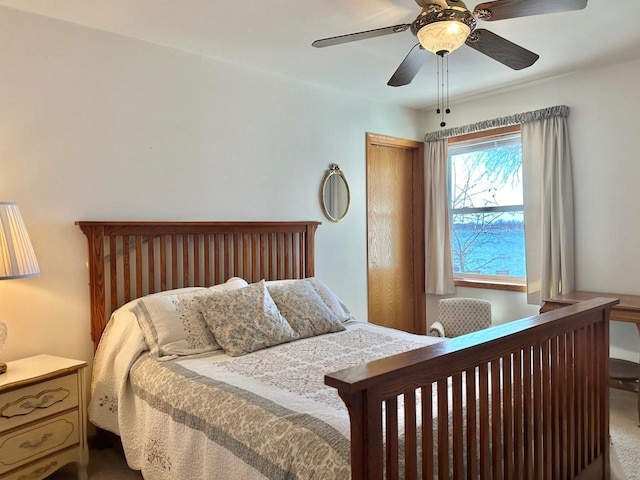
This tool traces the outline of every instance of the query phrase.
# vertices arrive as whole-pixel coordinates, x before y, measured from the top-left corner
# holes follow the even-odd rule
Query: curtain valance
[[[425,135],[425,142],[434,141],[456,136],[497,128],[557,117],[568,117],[570,109],[565,105],[560,105],[537,110],[479,122],[459,127],[435,131]]]

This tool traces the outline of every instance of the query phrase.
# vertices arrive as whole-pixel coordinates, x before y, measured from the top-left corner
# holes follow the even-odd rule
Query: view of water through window
[[[449,171],[451,214],[452,257],[455,274],[473,274],[524,278],[526,273],[525,258],[521,147],[519,133],[498,138],[451,146],[449,150]]]
[[[495,275],[519,277],[526,277],[524,234],[523,223],[521,219],[512,221],[496,221],[494,225],[487,227],[473,223],[456,223],[456,217],[454,214],[452,229],[452,253],[454,261],[454,273],[474,273],[484,275]]]

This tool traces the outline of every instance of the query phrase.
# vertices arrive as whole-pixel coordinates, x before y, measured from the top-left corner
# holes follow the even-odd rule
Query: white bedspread
[[[220,352],[159,362],[146,355],[144,340],[137,326],[110,325],[96,357],[89,414],[91,422],[121,436],[129,466],[142,471],[147,479],[269,478],[330,479],[350,478],[349,455],[349,423],[346,408],[334,389],[324,385],[324,374],[375,359],[437,342],[437,338],[413,335],[360,322],[348,322],[346,331],[296,341],[234,358]]]

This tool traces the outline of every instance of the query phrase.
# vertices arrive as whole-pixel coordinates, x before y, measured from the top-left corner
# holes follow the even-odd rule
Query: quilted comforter
[[[324,385],[325,374],[375,359],[438,342],[436,338],[413,335],[361,322],[349,321],[345,331],[304,339],[233,358],[220,351],[161,362],[147,355],[143,337],[131,325],[113,325],[105,335],[95,361],[89,417],[93,424],[120,435],[130,468],[141,470],[145,478],[154,480],[242,478],[295,479],[350,479],[349,417],[346,408],[335,389]]]

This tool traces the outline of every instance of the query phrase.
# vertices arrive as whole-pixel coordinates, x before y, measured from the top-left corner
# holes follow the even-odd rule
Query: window
[[[522,176],[522,152],[519,126],[450,138],[448,147],[449,185],[452,260],[455,280],[461,280],[524,285],[526,276],[525,263],[523,193]]]

